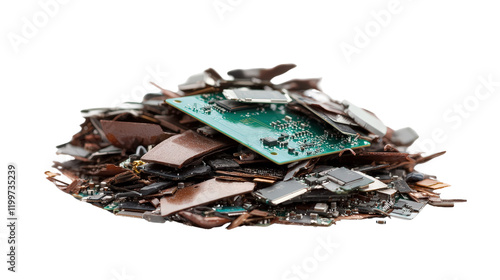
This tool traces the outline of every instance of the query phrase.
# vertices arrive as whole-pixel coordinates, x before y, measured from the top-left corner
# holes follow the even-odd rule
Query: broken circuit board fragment
[[[227,99],[218,93],[169,99],[165,102],[176,108],[210,126],[229,137],[244,145],[277,164],[284,164],[305,159],[317,157],[340,152],[347,149],[354,149],[369,146],[369,141],[349,136],[341,135],[332,129],[322,124],[288,110],[285,105],[273,104],[263,104],[257,107],[231,112],[220,106],[216,103]]]

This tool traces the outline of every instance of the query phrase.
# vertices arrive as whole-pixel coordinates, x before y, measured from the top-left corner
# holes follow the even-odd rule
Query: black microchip
[[[228,111],[233,112],[249,109],[254,108],[258,106],[257,104],[248,103],[244,103],[232,100],[219,100],[215,102],[218,106]]]
[[[218,170],[226,170],[235,169],[240,167],[238,163],[232,159],[224,158],[220,159],[217,159],[209,160],[208,163],[213,169]]]
[[[274,146],[278,145],[278,140],[274,138],[270,137],[266,137],[262,139],[263,144],[267,146]]]
[[[137,212],[154,211],[156,208],[151,205],[147,204],[140,204],[136,202],[122,202],[124,203],[120,203],[118,207],[123,210]]]
[[[326,176],[324,176],[319,178],[318,177],[317,181],[320,185],[321,184],[329,180],[328,179]]]
[[[317,182],[317,178],[312,176],[313,177],[308,177],[304,179],[305,183],[310,186],[313,185],[315,185]]]
[[[403,207],[409,208],[413,211],[411,212],[419,212],[424,207],[426,203],[421,203],[404,199],[399,199],[397,203],[395,203],[393,207],[396,209],[400,209],[405,208]]]
[[[355,181],[363,178],[363,176],[346,168],[342,167],[331,171],[327,173],[328,175],[337,179],[345,183],[347,183]]]
[[[202,164],[198,165],[189,166],[179,169],[169,167],[158,164],[150,163],[139,167],[139,169],[147,173],[167,179],[172,180],[178,181],[187,179],[192,177],[199,176],[203,176],[209,174],[211,171],[211,167],[207,165]]]
[[[87,202],[91,203],[92,202],[100,202],[101,200],[105,195],[106,194],[102,193],[100,194],[92,195],[87,197]]]
[[[398,181],[394,181],[393,184],[397,191],[401,193],[409,193],[414,191],[409,187],[409,185],[403,180],[396,180]]]
[[[165,181],[167,182],[157,182],[144,187],[140,189],[140,193],[143,195],[148,195],[156,193],[172,185],[174,183],[170,181]]]

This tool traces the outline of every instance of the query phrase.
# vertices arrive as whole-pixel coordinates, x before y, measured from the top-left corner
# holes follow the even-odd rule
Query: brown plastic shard
[[[166,116],[162,115],[155,115],[155,118],[158,120],[160,125],[172,131],[177,133],[181,133],[189,129],[188,127],[180,123],[178,117],[171,115]]]
[[[46,171],[45,174],[47,177],[46,179],[55,184],[59,189],[63,190],[67,188],[69,184],[56,178],[57,177],[61,175],[62,174],[52,172],[50,171]]]
[[[244,213],[234,220],[231,223],[227,228],[229,230],[237,227],[243,224],[243,223],[252,215],[248,213]]]
[[[187,95],[191,95],[194,91],[197,94],[201,93],[198,91],[208,88],[212,88],[218,85],[223,79],[214,69],[210,68],[201,73],[190,76],[185,83],[178,85],[179,90],[183,92]]]
[[[86,181],[82,179],[75,179],[70,185],[64,189],[61,189],[67,193],[72,194],[78,194],[83,185],[87,182]]]
[[[83,147],[85,143],[87,143],[89,139],[85,137],[88,135],[92,135],[95,128],[94,127],[93,123],[90,118],[86,118],[84,122],[80,125],[81,129],[81,131],[73,135],[72,139],[70,143],[73,145]],[[98,140],[94,137],[95,141],[99,141],[100,139]]]
[[[314,78],[310,79],[293,79],[278,85],[280,88],[292,91],[304,91],[310,89],[321,90],[319,86],[319,82],[321,81],[321,78]]]
[[[210,180],[178,190],[177,191],[174,196],[168,197],[164,197],[160,200],[161,206],[161,216],[167,216],[171,214],[182,210],[212,202],[225,198],[250,192],[255,188],[255,183],[251,182],[237,182],[219,181],[215,179],[210,179]]]
[[[431,160],[445,154],[446,152],[447,151],[442,151],[425,157],[423,157],[419,154],[415,156],[416,163],[419,164],[427,162],[430,160]]]
[[[136,175],[133,171],[127,170],[127,171],[120,173],[112,177],[105,180],[105,182],[112,185],[117,184],[121,184],[128,183],[136,181],[140,179],[140,177]]]
[[[159,197],[169,195],[167,196],[174,195],[178,188],[176,187],[170,187],[172,188],[168,188],[159,192],[157,192],[159,193],[143,196],[147,198],[152,197]]]
[[[269,69],[264,68],[246,69],[238,69],[232,70],[226,73],[236,79],[251,80],[256,78],[263,81],[269,81],[275,77],[279,75],[283,74],[296,67],[296,64],[281,64]]]
[[[216,179],[221,180],[227,181],[242,182],[247,182],[251,180],[249,179],[242,178],[240,177],[224,176],[215,176]]]
[[[205,217],[191,212],[185,211],[180,211],[179,214],[182,217],[191,222],[192,225],[202,228],[209,229],[215,227],[219,227],[231,221],[230,219],[221,217],[213,216],[215,217]]]
[[[437,207],[454,207],[454,202],[448,201],[443,200],[439,198],[430,198],[428,202],[431,205]]]
[[[151,84],[161,90],[161,92],[165,97],[170,98],[176,98],[182,96],[177,93],[169,90],[165,89],[161,87],[155,83],[154,82],[150,82]]]
[[[256,209],[253,210],[249,213],[254,216],[265,217],[270,216],[270,213],[268,212]]]
[[[162,164],[176,168],[180,168],[198,158],[209,153],[228,147],[231,143],[228,139],[220,140],[212,138],[208,138],[197,133],[191,130],[188,130],[181,134],[173,136],[165,140],[146,153],[141,159],[146,162],[150,162]]]
[[[407,162],[411,160],[408,153],[390,152],[360,152],[355,155],[349,154],[345,154],[337,159],[340,163],[345,164],[352,164],[359,165],[363,164],[380,163],[392,163],[390,164],[398,163]]]
[[[88,166],[84,168],[89,170],[85,172],[88,173],[86,174],[97,176],[102,176],[107,177],[114,176],[118,174],[129,170],[126,169],[112,164],[104,164],[102,165],[98,165]]]
[[[314,167],[319,160],[319,158],[312,158],[314,159],[305,160],[301,162],[298,162],[290,164],[290,168],[289,170],[284,177],[283,181],[287,181],[302,174],[309,173]]]
[[[442,199],[438,197],[431,197],[428,202],[430,205],[438,207],[454,207],[454,203],[460,203],[467,202],[467,200],[465,199]]]
[[[147,123],[126,122],[118,121],[101,120],[101,124],[107,138],[114,146],[129,150],[135,149],[139,145],[145,146],[157,144],[164,140],[172,135],[163,131],[160,125]]]

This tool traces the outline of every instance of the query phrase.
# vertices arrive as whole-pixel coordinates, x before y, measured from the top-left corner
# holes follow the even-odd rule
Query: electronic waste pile
[[[82,110],[85,121],[69,143],[58,146],[58,154],[73,156],[71,160],[53,163],[58,172],[46,171],[47,178],[61,190],[80,200],[94,205],[117,215],[144,219],[151,222],[175,221],[202,228],[211,228],[226,225],[229,230],[242,225],[265,226],[275,224],[327,226],[344,219],[378,218],[377,223],[385,223],[387,217],[413,219],[426,205],[450,207],[463,199],[442,199],[436,190],[450,186],[414,169],[417,164],[424,163],[444,153],[425,156],[406,152],[408,147],[419,137],[410,127],[394,130],[388,127],[373,113],[346,101],[339,102],[321,91],[318,85],[320,79],[295,79],[279,84],[271,83],[273,78],[295,67],[293,64],[283,64],[273,68],[243,69],[228,71],[229,79],[223,79],[213,68],[191,77],[175,92],[160,88],[161,93],[147,94],[141,103],[127,103],[115,108],[102,108]],[[67,183],[60,176],[60,172],[73,181]]]

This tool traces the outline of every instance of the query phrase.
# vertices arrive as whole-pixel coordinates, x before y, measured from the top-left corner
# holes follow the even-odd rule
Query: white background
[[[1,175],[5,186],[8,161],[17,163],[19,171],[18,205],[19,227],[18,274],[7,272],[6,262],[0,265],[1,279],[97,279],[116,280],[139,279],[345,279],[498,279],[499,223],[498,157],[500,86],[496,85],[487,92],[480,80],[500,81],[499,5],[494,1],[396,1],[276,1],[70,1],[50,7],[48,16],[39,1],[2,1],[0,9]],[[116,217],[100,209],[73,199],[45,180],[44,173],[55,159],[55,146],[69,140],[81,123],[80,109],[140,100],[143,92],[156,90],[143,82],[152,80],[172,90],[190,76],[212,66],[222,74],[234,68],[270,67],[282,63],[294,63],[299,66],[274,81],[281,82],[293,78],[323,77],[322,89],[337,99],[345,99],[373,111],[388,125],[395,129],[410,126],[420,133],[421,141],[411,150],[431,152],[447,150],[446,155],[418,168],[454,186],[442,190],[443,198],[467,198],[469,202],[450,208],[427,207],[414,221],[388,220],[386,225],[377,225],[374,220],[343,221],[329,228],[273,226],[266,228],[244,227],[229,231],[223,228],[204,230],[173,223],[157,224],[131,218]],[[5,260],[7,229],[3,221],[0,230],[0,259]],[[1,217],[6,217],[6,187],[0,194]],[[376,23],[374,14],[385,14],[391,13],[382,24]],[[347,57],[341,49],[348,44],[357,50]],[[370,35],[363,45],[358,36],[367,29]],[[333,243],[328,252],[320,245],[326,242]],[[30,22],[37,29],[26,31]],[[462,116],[456,111],[464,105]],[[294,268],[304,272],[296,275]],[[477,88],[481,99],[474,95]]]

